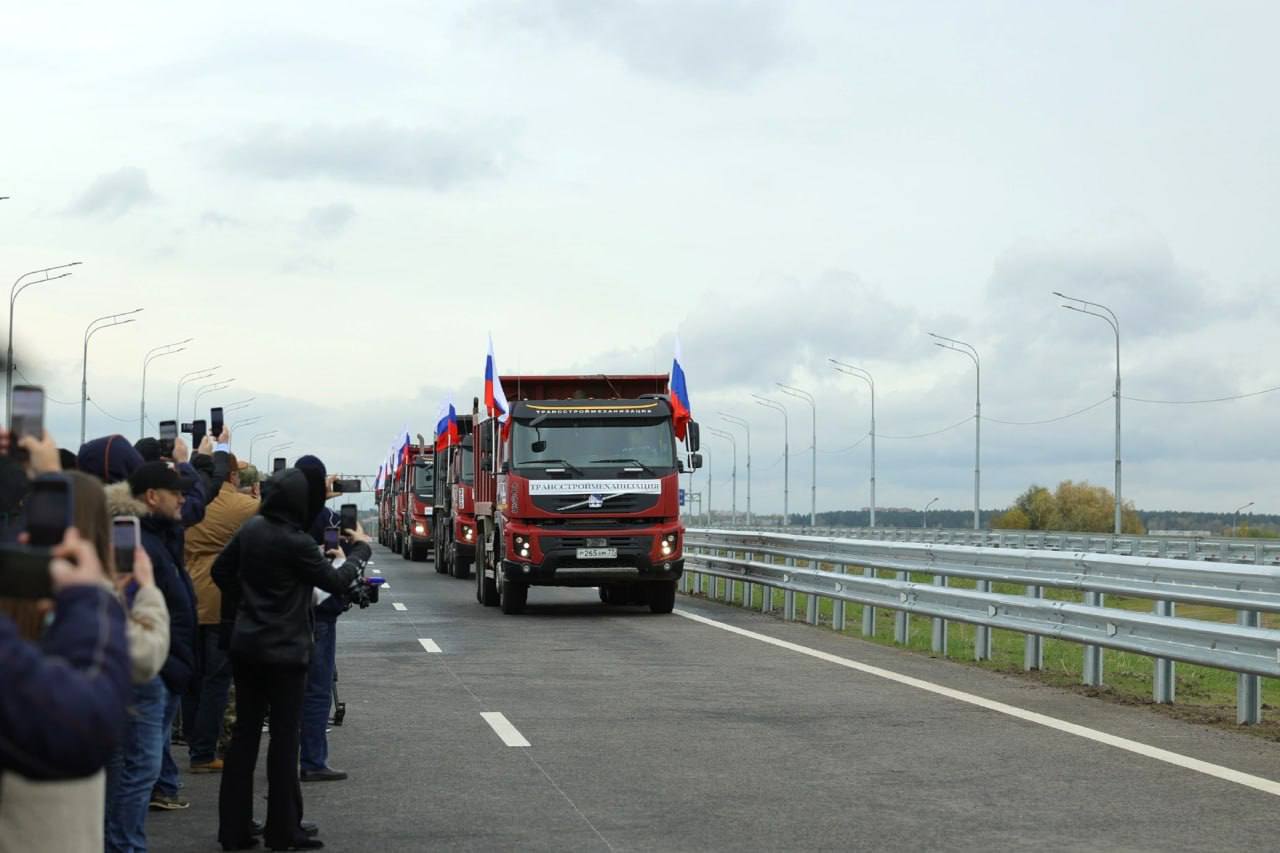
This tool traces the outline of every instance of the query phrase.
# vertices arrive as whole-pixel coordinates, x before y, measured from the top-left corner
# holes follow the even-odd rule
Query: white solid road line
[[[851,669],[983,708],[1133,753],[1280,797],[1280,782],[1239,771],[1042,714],[902,674],[721,622],[682,610],[675,610],[676,614],[692,621]]]
[[[530,742],[513,726],[501,712],[482,712],[481,716],[508,747],[527,747],[531,746]]]
[[[436,654],[442,653],[442,649],[436,644],[434,640],[427,638],[420,638],[419,642],[426,652]]]
[[[397,611],[407,611],[406,605],[400,602],[393,602],[392,605],[393,609]]]

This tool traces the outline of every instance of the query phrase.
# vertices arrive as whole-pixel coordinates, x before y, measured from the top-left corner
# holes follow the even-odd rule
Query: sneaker
[[[194,774],[219,773],[224,769],[224,763],[222,759],[216,758],[207,762],[192,762],[190,766],[190,772]]]
[[[180,810],[190,808],[190,801],[183,798],[178,795],[167,795],[157,792],[153,792],[149,804],[150,809],[155,810]]]

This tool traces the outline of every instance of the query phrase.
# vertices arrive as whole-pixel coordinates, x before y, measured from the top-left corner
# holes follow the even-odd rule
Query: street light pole
[[[1237,534],[1237,527],[1238,517],[1241,511],[1255,504],[1253,500],[1235,509],[1234,514],[1233,513],[1232,537],[1235,538]]]
[[[278,432],[278,430],[271,430],[254,435],[250,442],[250,451],[248,459],[252,464],[254,447],[258,439],[274,437]]]
[[[936,497],[928,502],[924,508],[922,524],[922,529],[927,529],[927,514],[930,507],[940,499]]]
[[[182,390],[183,386],[189,382],[209,378],[221,365],[214,366],[193,371],[181,377],[178,382],[175,406],[175,420],[180,421],[180,403]]]
[[[980,530],[980,469],[981,447],[980,439],[981,409],[980,397],[981,385],[980,362],[977,350],[970,344],[930,332],[930,336],[936,339],[935,345],[958,352],[970,358],[975,366],[976,387],[975,396],[975,456],[973,530]]]
[[[721,411],[720,416],[725,420],[743,427],[745,431],[746,439],[746,517],[748,526],[752,525],[751,478],[751,435],[749,422],[744,419]]]
[[[737,520],[736,515],[736,439],[731,433],[708,425],[707,429],[713,435],[729,441],[731,445],[732,451],[731,486],[731,524],[736,527]]]
[[[806,401],[811,405],[811,425],[812,429],[811,444],[811,510],[810,527],[816,527],[816,402],[812,394],[801,389],[781,383],[776,383],[782,392]]]
[[[206,393],[223,390],[235,381],[235,377],[225,380],[221,380],[202,386],[197,390],[193,403],[193,413],[192,418],[194,420],[198,411],[199,401]]]
[[[870,469],[870,511],[869,524],[873,529],[876,525],[876,410],[875,406],[876,396],[874,379],[870,373],[862,368],[839,361],[833,358],[828,358],[837,371],[860,379],[867,383],[870,389]]]
[[[229,425],[229,430],[233,436],[238,429],[243,426],[247,426],[255,424],[262,420],[262,416],[255,416]]]
[[[185,350],[185,345],[194,339],[192,337],[182,341],[166,344],[151,350],[144,356],[141,385],[140,419],[139,430],[139,439],[145,437],[145,430],[146,412],[145,408],[146,388],[146,379],[148,367],[153,360],[166,356],[176,354]]]
[[[979,354],[975,347],[965,342],[930,332],[936,346],[961,353],[971,359],[975,366],[975,452],[973,529],[977,532],[980,528],[980,470],[981,448],[981,375]],[[975,630],[975,641],[974,648],[975,660],[988,660],[992,658],[993,646],[991,628],[979,624]],[[939,650],[946,656],[946,620],[935,619],[933,623],[934,649]],[[990,592],[991,581],[979,580],[976,584],[977,591]],[[935,576],[935,584],[946,587],[949,583],[946,576]]]
[[[262,470],[267,470],[276,452],[278,451],[287,449],[293,446],[294,442],[290,441],[285,443],[274,446],[270,448],[267,454],[266,464]]]
[[[8,342],[5,368],[6,372],[6,425],[11,428],[12,424],[11,403],[13,381],[14,359],[13,339],[14,335],[14,310],[17,296],[29,286],[66,277],[72,273],[66,272],[51,276],[50,272],[80,265],[79,261],[37,270],[29,271],[19,276],[12,285],[9,306]],[[26,281],[29,277],[43,275],[43,278]]]
[[[83,343],[81,421],[80,444],[84,444],[86,436],[87,396],[87,355],[89,342],[93,335],[104,329],[135,322],[135,318],[129,316],[140,312],[145,309],[139,308],[132,311],[105,315],[94,320],[86,327]],[[130,317],[130,319],[120,319],[125,317]],[[99,326],[104,321],[109,321]]]
[[[1121,452],[1121,386],[1120,333],[1118,317],[1110,308],[1100,304],[1054,291],[1053,295],[1079,304],[1073,305],[1063,304],[1062,307],[1103,320],[1111,326],[1115,337],[1115,384],[1114,388],[1115,410],[1115,472],[1114,533],[1119,536],[1122,532],[1122,507],[1121,484],[1122,465]]]
[[[787,410],[784,405],[774,400],[753,393],[752,396],[758,404],[781,412],[784,422],[784,501],[783,526],[789,526],[789,419]]]

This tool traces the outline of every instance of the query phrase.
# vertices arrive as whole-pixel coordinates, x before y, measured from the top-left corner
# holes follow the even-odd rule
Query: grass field
[[[1096,688],[1082,685],[1083,645],[1049,638],[1043,640],[1043,670],[1028,672],[1023,670],[1025,634],[992,629],[992,660],[979,662],[973,660],[976,626],[952,621],[948,625],[948,658],[960,663],[1018,675],[1112,701],[1148,705],[1154,711],[1200,723],[1237,728],[1268,739],[1280,740],[1280,722],[1273,711],[1280,705],[1280,679],[1262,679],[1263,725],[1238,727],[1235,722],[1236,673],[1183,663],[1175,664],[1176,704],[1158,706],[1152,701],[1154,659],[1142,655],[1114,650],[1104,650],[1104,687]],[[931,655],[932,619],[917,616],[909,619],[909,649]],[[1235,611],[1196,605],[1177,605],[1176,617],[1234,623]],[[880,607],[877,614],[874,642],[894,646],[894,612]],[[845,634],[861,637],[863,605],[845,603]],[[1106,606],[1149,613],[1153,607],[1151,600],[1110,596],[1105,601]],[[1083,594],[1071,590],[1045,589],[1046,599],[1082,602]],[[834,601],[819,598],[819,625],[831,627]],[[995,584],[992,591],[1012,595],[1026,594],[1022,585]],[[772,589],[774,614],[782,619],[785,593]],[[805,620],[807,595],[795,594],[797,621]],[[704,576],[704,583],[717,580],[715,597],[722,605],[726,580]],[[754,585],[751,608],[761,609],[765,588]],[[1264,614],[1264,627],[1280,629],[1280,616]],[[958,588],[975,588],[975,581],[952,578],[951,585]],[[932,575],[912,575],[913,583],[932,583]],[[735,584],[735,606],[742,607],[742,585]],[[880,577],[893,578],[893,572],[882,572]]]

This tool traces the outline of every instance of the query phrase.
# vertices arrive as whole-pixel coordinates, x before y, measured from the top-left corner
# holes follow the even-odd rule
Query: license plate
[[[577,557],[580,559],[615,559],[617,556],[617,547],[594,547],[588,548],[584,547],[577,549]]]

